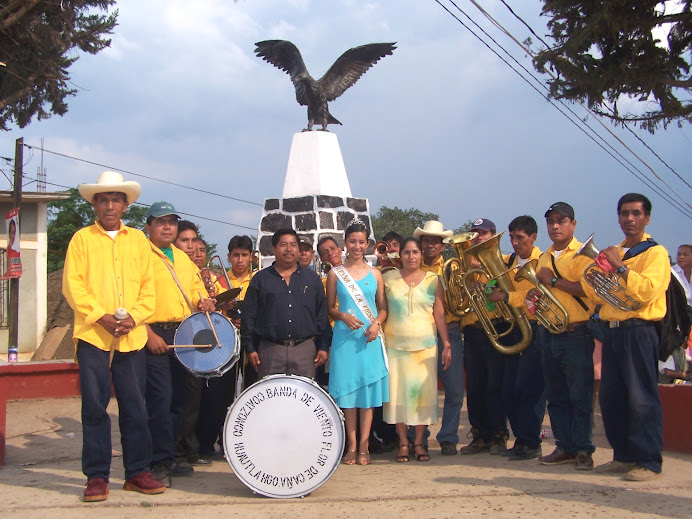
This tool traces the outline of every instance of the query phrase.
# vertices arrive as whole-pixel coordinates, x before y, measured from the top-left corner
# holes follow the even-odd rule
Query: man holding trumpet
[[[617,205],[618,221],[625,238],[619,245],[602,249],[595,263],[614,275],[624,293],[622,303],[602,305],[599,316],[606,323],[602,359],[602,375],[599,399],[607,438],[613,449],[613,461],[597,467],[597,473],[624,474],[625,479],[631,481],[646,481],[659,477],[662,469],[662,410],[657,383],[658,337],[654,324],[666,315],[666,290],[670,281],[671,269],[666,249],[652,241],[644,229],[650,221],[651,201],[639,193],[630,193],[621,197]],[[584,282],[592,281],[593,273],[589,272]],[[599,305],[604,302],[594,296]]]

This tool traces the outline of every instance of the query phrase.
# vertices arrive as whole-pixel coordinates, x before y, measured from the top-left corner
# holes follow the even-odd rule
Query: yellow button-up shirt
[[[206,297],[207,292],[197,267],[183,251],[172,245],[174,263],[170,261],[158,247],[149,241],[156,295],[156,301],[154,313],[146,321],[147,323],[180,322],[191,314],[191,310],[167,266],[164,261],[173,268],[190,302],[196,310],[200,299],[200,294]]]
[[[237,295],[237,300],[244,300],[246,292],[251,280],[254,275],[254,272],[249,272],[247,276],[241,281],[234,275],[232,269],[227,272],[231,284],[231,288],[241,288],[241,292]]]
[[[663,246],[657,245],[623,262],[630,269],[625,283],[623,279],[619,278],[620,284],[625,286],[625,294],[641,304],[637,310],[627,311],[617,309],[595,297],[597,302],[603,305],[599,313],[601,319],[608,321],[616,321],[637,318],[654,321],[661,320],[666,313],[666,298],[665,293],[670,282],[671,268],[667,250]],[[623,242],[617,246],[621,259],[624,255]],[[644,234],[644,240],[650,238],[649,234]],[[585,290],[589,294],[593,294],[593,290],[589,291]]]
[[[429,266],[422,261],[420,267],[425,273],[429,271],[438,275],[442,277],[445,260],[441,254],[433,264]],[[446,320],[447,323],[454,322],[459,322],[460,318],[451,313],[448,309],[447,300],[444,301]]]
[[[581,283],[584,271],[593,260],[585,256],[574,257],[576,253],[582,245],[574,236],[571,241],[555,261],[556,266],[561,276],[554,275],[557,277],[561,277],[568,281]],[[564,307],[568,315],[570,323],[576,323],[588,320],[595,306],[593,302],[585,296],[580,298],[589,310],[587,313],[572,295],[555,287],[548,287],[556,298]],[[555,252],[554,245],[551,245],[546,252],[541,255],[537,267],[537,272],[544,267],[548,268],[555,274],[551,258],[553,257]]]
[[[141,325],[153,313],[155,304],[155,293],[151,252],[148,240],[141,231],[126,226],[121,222],[115,238],[111,238],[98,222],[76,232],[69,244],[64,265],[62,291],[68,303],[74,310],[74,341],[83,340],[102,350],[110,350],[114,337],[95,322],[106,314],[114,314],[117,308],[125,308],[137,325],[127,334],[117,339],[115,347],[122,352],[136,351],[142,348],[147,340],[146,328]]]
[[[518,269],[514,269],[520,258],[517,254],[510,265],[508,265],[507,269],[513,269],[509,273],[515,289],[513,292],[509,292],[509,297],[508,304],[516,308],[524,306],[525,299],[528,292],[535,287],[532,283],[524,279],[516,280],[515,277]],[[539,259],[541,252],[539,248],[534,246],[528,260]],[[506,265],[510,261],[511,255],[502,255]],[[534,315],[527,311],[526,314],[530,320],[535,320]]]

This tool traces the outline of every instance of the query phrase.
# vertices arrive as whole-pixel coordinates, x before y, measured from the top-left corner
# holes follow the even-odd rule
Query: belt
[[[571,323],[566,327],[565,332],[571,332],[581,327],[586,326],[588,321],[581,321],[577,322]]]
[[[632,318],[627,320],[619,321],[608,321],[609,328],[637,327],[639,326],[654,325],[653,321],[648,321],[643,319],[637,318]]]
[[[490,321],[493,326],[497,326],[504,323],[507,324],[505,320],[501,318],[495,318]],[[471,326],[481,329],[483,329],[483,324],[479,321],[477,321],[473,323],[472,322]]]
[[[281,340],[269,338],[262,338],[262,340],[280,345],[290,347],[294,347],[299,345],[307,341],[315,338],[315,336],[311,336],[309,337],[292,340]]]
[[[151,328],[152,327],[157,327],[163,329],[176,329],[180,326],[181,322],[160,322],[158,323],[150,323]]]

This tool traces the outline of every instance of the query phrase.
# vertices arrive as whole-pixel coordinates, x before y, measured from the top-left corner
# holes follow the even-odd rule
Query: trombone
[[[559,302],[555,296],[543,283],[539,281],[536,275],[537,258],[529,261],[517,270],[514,280],[526,280],[535,286],[542,296],[537,299],[534,316],[550,333],[557,334],[564,332],[569,325],[569,319],[568,314],[564,306]]]
[[[507,293],[514,291],[514,287],[506,269],[500,250],[499,243],[503,232],[485,241],[467,249],[464,254],[475,257],[481,264],[482,268],[474,267],[467,269],[462,278],[462,286],[470,305],[476,313],[481,324],[493,347],[501,353],[509,355],[520,353],[530,345],[533,337],[533,332],[529,321],[523,308],[516,308],[501,302],[496,303],[495,311],[491,313],[487,310],[484,286],[476,287],[471,276],[485,275],[489,280],[496,279],[498,288]],[[498,340],[508,334],[517,326],[521,334],[521,339],[513,345],[504,345]],[[499,332],[491,321],[495,318],[502,318],[510,327],[504,332]]]
[[[625,294],[625,288],[620,284],[618,276],[614,273],[608,273],[598,268],[597,264],[595,261],[585,269],[583,274],[586,282],[593,288],[597,296],[598,296],[611,306],[622,311],[632,311],[639,308],[642,304]],[[599,256],[600,251],[595,245],[593,239],[593,232],[574,256],[585,256],[593,260]]]

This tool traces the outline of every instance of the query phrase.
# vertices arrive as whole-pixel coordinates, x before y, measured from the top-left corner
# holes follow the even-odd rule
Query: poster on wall
[[[5,272],[0,279],[19,278],[22,274],[22,266],[20,252],[19,210],[17,207],[5,213],[6,226],[7,232],[7,251],[6,255],[7,261]]]

